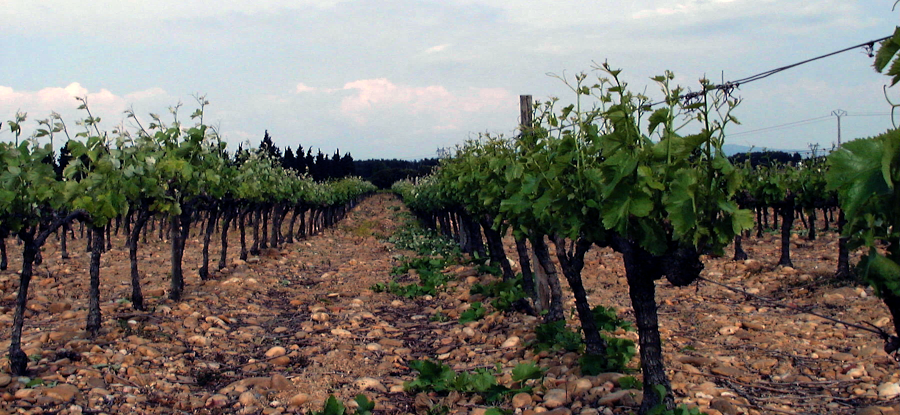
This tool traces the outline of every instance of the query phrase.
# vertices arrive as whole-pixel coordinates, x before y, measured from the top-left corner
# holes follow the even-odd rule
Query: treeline
[[[369,182],[381,189],[389,189],[396,182],[401,180],[422,177],[430,174],[439,163],[439,159],[434,158],[411,161],[395,159],[378,159],[355,161],[355,167],[356,175]]]
[[[304,151],[303,145],[297,145],[296,150],[292,150],[288,145],[283,151],[275,145],[270,135],[267,130],[259,146],[260,149],[279,162],[283,168],[290,169],[300,173],[308,173],[314,181],[320,182],[357,175],[352,155],[348,152],[342,156],[338,148],[333,155],[327,156],[320,149],[314,156],[312,147]],[[237,151],[237,158],[242,159],[244,154],[248,154],[241,145]]]
[[[294,151],[288,146],[283,151],[275,144],[267,130],[258,148],[264,151],[274,159],[280,161],[282,167],[301,173],[307,172],[315,181],[320,182],[352,176],[357,176],[372,183],[381,189],[389,189],[392,184],[400,180],[421,177],[429,174],[438,163],[437,158],[412,161],[393,159],[376,159],[355,161],[349,152],[341,155],[339,149],[330,156],[323,153],[320,148],[314,156],[312,148],[305,149],[299,144]],[[247,154],[243,147],[239,147],[236,159],[242,159]]]
[[[788,165],[794,166],[802,160],[801,156],[798,152],[791,153],[780,151],[757,151],[759,152],[741,153],[734,154],[728,158],[735,165],[743,164],[748,160],[751,167],[757,167],[762,166],[767,167],[775,165],[779,165],[783,166]]]

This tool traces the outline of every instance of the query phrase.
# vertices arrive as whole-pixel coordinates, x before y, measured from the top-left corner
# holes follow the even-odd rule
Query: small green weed
[[[25,387],[28,388],[33,388],[35,387],[44,385],[44,380],[40,378],[33,378],[35,379],[30,379],[26,382],[25,383]]]
[[[449,263],[447,259],[423,257],[413,258],[401,257],[402,264],[394,268],[391,273],[393,275],[402,275],[407,273],[411,270],[416,270],[420,280],[418,284],[410,284],[404,285],[392,280],[386,287],[383,283],[374,284],[373,291],[379,292],[375,288],[387,291],[399,296],[410,298],[426,295],[436,295],[439,289],[449,281],[449,277],[441,272]]]
[[[313,411],[307,412],[307,415],[371,415],[374,410],[375,404],[364,395],[360,394],[355,399],[358,406],[355,412],[348,412],[343,403],[332,395],[327,399],[322,410],[320,411]]]
[[[613,371],[618,372],[625,371],[627,365],[637,352],[634,342],[629,339],[619,338],[601,333],[607,344],[606,354],[602,356],[596,355],[583,355],[580,360],[581,370],[584,375],[596,375],[600,373]],[[536,339],[530,346],[537,350],[563,350],[571,352],[583,352],[583,341],[580,331],[575,331],[568,328],[564,320],[542,324],[535,327]],[[631,324],[617,316],[612,308],[598,306],[591,310],[599,329],[606,332],[616,331],[619,327],[628,330],[632,330]]]
[[[592,309],[592,313],[597,326],[600,331],[613,332],[620,328],[621,328],[627,331],[633,331],[634,329],[631,324],[631,323],[617,316],[614,308],[610,307],[606,307],[598,305]]]
[[[450,409],[448,406],[444,405],[436,405],[426,410],[425,415],[446,415],[450,413]]]
[[[502,275],[502,271],[499,266],[492,265],[488,265],[484,263],[482,263],[477,266],[477,270],[479,274],[489,274],[498,277]]]
[[[480,294],[493,299],[490,304],[497,310],[502,311],[508,311],[513,309],[516,302],[528,296],[522,288],[522,276],[520,273],[515,279],[508,281],[501,280],[484,285],[475,283],[470,290],[470,294]]]
[[[643,383],[633,376],[624,376],[618,379],[619,386],[623,389],[643,389]]]
[[[540,324],[535,328],[536,337],[535,341],[531,346],[538,351],[547,350],[553,350],[580,351],[582,347],[582,341],[580,333],[574,331],[567,328],[565,319],[553,322]]]
[[[688,407],[687,405],[683,404],[673,409],[668,409],[661,403],[648,410],[648,415],[706,415],[706,413],[700,411],[698,407]],[[666,392],[665,388],[661,385],[655,385],[655,390],[658,396],[665,396]]]
[[[463,324],[479,320],[483,318],[486,314],[486,310],[481,302],[473,302],[470,307],[461,314],[459,318],[459,323]]]
[[[429,320],[433,322],[444,322],[449,321],[450,317],[446,314],[442,312],[437,312],[431,316],[430,315]]]
[[[409,362],[409,367],[419,373],[417,379],[405,383],[404,387],[407,391],[414,392],[422,391],[427,392],[447,393],[452,392],[480,394],[488,403],[494,403],[502,401],[505,397],[524,392],[530,392],[532,388],[525,386],[515,389],[498,384],[496,377],[501,374],[497,371],[493,371],[483,368],[468,372],[456,372],[448,366],[436,361],[428,360],[415,360]],[[543,370],[532,362],[518,364],[513,370],[512,380],[522,385],[527,379],[540,379],[543,375]]]
[[[421,256],[440,256],[448,258],[458,258],[462,256],[461,251],[457,243],[453,240],[442,235],[436,231],[425,229],[411,222],[407,222],[407,226],[402,227],[395,231],[393,235],[387,241],[393,243],[397,249],[412,251]]]

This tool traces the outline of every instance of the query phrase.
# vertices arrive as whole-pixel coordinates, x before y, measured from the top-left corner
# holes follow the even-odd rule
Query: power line
[[[732,90],[742,85],[756,81],[795,67],[828,57],[859,48],[864,48],[872,58],[875,43],[883,41],[894,37],[891,35],[852,46],[822,55],[791,64],[772,69],[750,76],[721,84],[704,87],[701,91],[684,94],[678,98],[682,100],[689,100],[696,99],[710,91],[717,90],[722,90],[728,93]],[[660,101],[647,105],[650,107],[665,103],[667,101]]]
[[[762,72],[754,75],[721,84],[704,87],[701,91],[693,92],[681,95],[678,99],[688,101],[696,99],[713,90],[722,90],[728,93],[742,85],[756,81],[795,67],[852,50],[860,48],[865,48],[871,58],[874,56],[874,47],[875,43],[887,40],[893,37],[893,35],[872,40],[835,51],[798,62]],[[830,117],[832,115],[800,121],[777,126],[767,127],[763,129],[747,131],[729,135],[731,136],[751,133],[769,129],[775,129],[779,127],[786,127],[806,121],[812,122]],[[574,124],[569,126],[561,126],[547,129],[548,132],[559,131],[576,126]],[[668,101],[659,101],[643,106],[646,110],[658,105],[666,103]],[[890,115],[890,113],[863,114],[853,116],[871,116]]]
[[[832,115],[825,115],[827,116],[822,116],[803,120],[772,126],[751,130],[728,134],[729,137],[744,135],[760,132],[782,129],[789,127],[791,127],[819,122],[821,122],[828,118],[832,118]]]
[[[891,115],[889,112],[887,113],[869,113],[849,114],[848,114],[844,116],[851,117],[861,117],[882,116],[887,116]]]

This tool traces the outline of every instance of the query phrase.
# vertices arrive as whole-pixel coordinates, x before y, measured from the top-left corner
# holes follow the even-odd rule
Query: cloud
[[[434,46],[427,49],[425,51],[426,54],[430,54],[442,52],[450,46],[451,46],[448,42],[447,44],[443,44]]]
[[[316,88],[308,86],[303,83],[298,83],[296,87],[295,92],[298,93],[311,92],[316,90]]]
[[[674,26],[682,28],[686,25],[697,24],[714,24],[718,22],[733,22],[740,19],[761,19],[753,23],[763,27],[770,27],[779,32],[791,32],[802,29],[829,27],[846,29],[868,27],[875,24],[875,19],[871,18],[859,4],[834,0],[826,0],[815,3],[796,1],[752,0],[668,0],[653,2],[648,6],[629,14],[631,18],[639,21],[654,20],[665,26]],[[785,26],[784,21],[793,22]]]
[[[503,88],[468,88],[462,91],[452,92],[443,86],[437,85],[418,87],[396,84],[384,78],[353,81],[345,84],[343,89],[353,94],[343,98],[340,104],[340,112],[358,124],[364,125],[369,122],[372,118],[387,114],[397,117],[398,121],[410,116],[423,117],[435,120],[431,128],[437,130],[448,130],[457,125],[464,117],[481,112],[490,112],[506,110],[516,105],[517,99]]]
[[[48,87],[35,91],[18,91],[8,86],[0,86],[0,118],[4,120],[12,118],[17,111],[28,113],[28,118],[23,128],[23,134],[29,134],[36,125],[36,120],[45,118],[53,111],[60,113],[70,129],[75,127],[74,121],[86,117],[86,112],[77,110],[80,103],[75,97],[87,98],[88,107],[93,115],[101,118],[101,130],[105,124],[108,128],[124,119],[123,112],[133,105],[155,108],[174,104],[173,99],[163,88],[155,87],[122,95],[118,95],[107,89],[103,88],[93,93],[76,81],[64,87]]]
[[[44,88],[38,91],[16,91],[9,87],[0,87],[0,110],[7,112],[13,107],[19,107],[29,111],[41,111],[62,110],[77,107],[76,97],[86,97],[90,108],[101,110],[115,110],[120,109],[124,110],[126,101],[123,97],[119,97],[106,89],[102,89],[98,92],[91,93],[78,82],[74,82],[65,87],[52,87]]]
[[[658,16],[669,16],[677,14],[687,14],[696,13],[704,9],[711,9],[723,4],[732,3],[737,0],[714,0],[710,1],[696,0],[688,0],[681,3],[669,4],[665,6],[648,9],[644,9],[632,14],[632,18],[639,19]]]

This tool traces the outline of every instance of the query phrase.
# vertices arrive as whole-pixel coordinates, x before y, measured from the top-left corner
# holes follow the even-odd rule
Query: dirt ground
[[[334,228],[243,261],[237,260],[237,233],[230,244],[229,266],[205,282],[199,280],[200,239],[193,233],[185,253],[186,290],[183,302],[168,301],[169,244],[154,237],[138,251],[149,312],[135,312],[130,305],[129,263],[122,236],[113,238],[113,249],[103,255],[101,293],[104,328],[95,340],[84,333],[88,289],[87,260],[83,238],[70,242],[71,259],[60,260],[55,239],[48,243],[32,284],[22,348],[32,357],[28,377],[10,377],[6,358],[0,359],[0,413],[277,414],[319,410],[331,393],[352,407],[352,398],[361,393],[374,400],[379,414],[434,413],[482,414],[487,407],[478,395],[409,394],[403,391],[403,382],[415,379],[408,362],[433,357],[458,371],[485,368],[498,370],[501,381],[508,381],[510,371],[517,363],[533,361],[548,370],[544,378],[534,382],[535,392],[518,395],[498,406],[524,414],[615,414],[634,412],[641,393],[620,388],[620,374],[581,376],[575,353],[535,353],[526,346],[539,319],[516,313],[490,313],[480,321],[461,325],[455,320],[470,304],[469,286],[494,279],[467,265],[450,266],[445,272],[455,277],[440,294],[410,300],[370,289],[376,283],[388,283],[402,253],[384,238],[405,222],[403,205],[392,195],[380,194],[365,200]],[[678,289],[663,280],[657,283],[661,330],[669,377],[679,403],[698,405],[709,414],[898,414],[900,390],[898,365],[874,335],[759,300],[703,281]],[[727,258],[707,259],[703,277],[786,303],[859,324],[890,328],[889,313],[869,288],[831,279],[837,260],[837,236],[831,232],[821,232],[816,242],[797,235],[792,241],[794,268],[777,267],[779,239],[774,233],[744,241],[749,261],[735,262]],[[592,305],[614,306],[625,319],[633,320],[620,256],[609,250],[594,248],[587,256],[584,278]],[[0,278],[0,348],[8,348],[20,263],[18,246],[10,238],[10,268]],[[514,247],[509,240],[506,254],[518,265]],[[637,339],[634,332],[619,332],[619,336]],[[439,312],[449,317],[447,321],[431,318]],[[575,304],[567,292],[567,310]],[[636,357],[629,366],[640,368]]]

